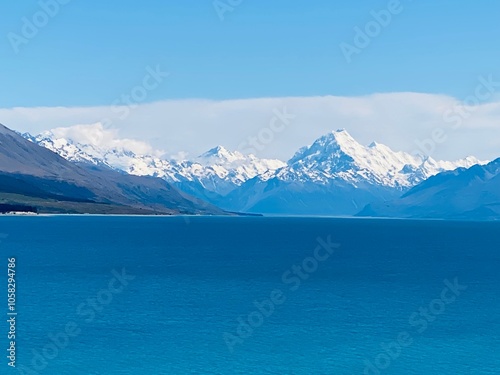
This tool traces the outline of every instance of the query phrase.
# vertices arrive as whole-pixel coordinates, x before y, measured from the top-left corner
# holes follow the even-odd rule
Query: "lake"
[[[16,369],[19,374],[333,374],[497,374],[500,368],[500,223],[356,219],[253,217],[158,217],[40,216],[40,217],[0,217],[0,251],[5,272],[3,302],[7,312],[7,282],[8,258],[15,257],[16,309],[15,325]],[[10,323],[5,322],[1,341],[5,354],[11,342],[7,337]],[[4,357],[1,367],[8,369],[9,359]]]

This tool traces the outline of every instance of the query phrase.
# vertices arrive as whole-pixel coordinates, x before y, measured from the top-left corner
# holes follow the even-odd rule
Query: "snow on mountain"
[[[308,146],[302,148],[286,163],[279,160],[260,159],[252,155],[245,155],[237,151],[229,151],[220,145],[191,160],[178,161],[165,159],[157,155],[139,154],[126,147],[130,142],[119,141],[111,142],[111,148],[98,143],[84,144],[73,141],[68,137],[59,137],[49,131],[35,137],[25,134],[26,138],[55,152],[71,161],[105,166],[131,174],[153,176],[163,178],[185,192],[229,210],[255,212],[321,214],[354,214],[362,207],[372,202],[395,198],[416,185],[441,172],[485,163],[471,157],[456,161],[437,161],[429,157],[414,156],[404,152],[396,152],[384,145],[375,142],[367,146],[360,145],[346,130],[342,129],[324,135]]]
[[[347,131],[342,129],[327,134],[316,140],[312,145],[302,148],[288,161],[287,166],[276,171],[269,171],[248,181],[239,188],[229,194],[226,200],[222,202],[222,208],[254,213],[319,215],[354,215],[363,207],[372,202],[381,202],[397,198],[404,192],[428,178],[445,170],[453,169],[463,166],[469,166],[480,162],[472,157],[454,162],[446,162],[415,156],[402,152],[394,152],[388,147],[374,142],[366,148],[354,140]]]
[[[238,186],[250,179],[256,176],[264,173],[268,171],[274,171],[286,166],[286,163],[279,160],[271,159],[259,159],[253,155],[245,155],[237,151],[233,152],[228,151],[223,146],[218,146],[201,155],[194,160],[194,164],[198,164],[206,169],[211,170],[219,177],[229,179]]]
[[[198,183],[201,188],[224,195],[250,179],[269,170],[275,170],[286,166],[284,162],[276,160],[259,159],[253,155],[244,155],[238,152],[231,152],[220,146],[212,149],[201,155],[192,161],[183,161],[167,160],[157,156],[137,154],[123,146],[117,147],[100,147],[95,145],[78,143],[66,138],[58,138],[53,132],[45,132],[35,137],[28,134],[22,135],[27,139],[53,151],[68,160],[79,163],[90,163],[96,165],[103,165],[116,170],[124,171],[130,174],[145,176],[153,176],[162,178],[174,184],[191,183]]]
[[[169,184],[161,180],[134,176],[104,168],[98,168],[83,164],[79,165],[68,161],[54,153],[27,140],[17,133],[0,124],[0,193],[7,203],[17,206],[34,206],[39,212],[46,213],[153,214],[223,214],[222,210],[182,193]]]
[[[325,184],[332,180],[340,179],[351,183],[355,185],[360,182],[367,182],[377,185],[399,188],[407,188],[413,186],[435,174],[460,167],[469,167],[475,164],[485,164],[475,158],[471,157],[453,162],[443,161],[436,161],[430,157],[424,158],[403,152],[396,152],[384,145],[374,142],[366,147],[360,144],[343,128],[325,135],[316,140],[312,145],[301,149],[288,161],[288,167],[279,171],[275,176],[269,175],[263,176],[263,180],[273,177],[285,180],[313,181],[320,184]]]

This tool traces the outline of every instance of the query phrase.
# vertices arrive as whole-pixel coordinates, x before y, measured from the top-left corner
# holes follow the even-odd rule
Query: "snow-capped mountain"
[[[231,152],[220,145],[191,160],[167,160],[158,156],[137,154],[121,146],[108,148],[78,143],[66,138],[59,138],[49,131],[35,137],[25,134],[26,138],[55,152],[71,161],[103,165],[135,175],[147,175],[163,178],[187,193],[197,196],[228,210],[252,212],[299,214],[353,214],[369,203],[396,198],[412,187],[441,172],[485,163],[471,157],[453,162],[436,160],[393,151],[389,147],[374,142],[368,146],[360,145],[346,130],[342,129],[324,135],[308,146],[302,148],[286,163],[279,160],[260,159],[252,155],[245,155],[237,151]]]
[[[0,124],[0,195],[2,202],[14,207],[42,213],[72,213],[125,214],[225,214],[222,210],[193,197],[188,196],[161,179],[134,176],[105,168],[73,163],[46,149],[26,140],[17,133]]]
[[[212,196],[225,195],[240,186],[248,180],[269,170],[273,171],[287,165],[283,162],[278,160],[259,159],[253,155],[244,155],[237,151],[231,152],[220,146],[214,148],[194,159],[181,161],[173,160],[167,160],[158,156],[138,154],[122,146],[105,148],[89,144],[78,143],[70,139],[57,137],[51,132],[45,132],[37,136],[32,136],[27,133],[22,135],[27,139],[48,149],[73,162],[105,166],[131,174],[142,176],[152,176],[162,178],[191,194],[206,199],[207,195]]]
[[[192,167],[190,171],[191,175],[198,175],[200,180],[204,180],[208,176],[222,180],[226,180],[235,186],[240,186],[248,180],[268,171],[274,171],[287,165],[280,160],[270,159],[259,159],[253,155],[244,155],[237,151],[231,152],[227,150],[222,146],[218,146],[201,155],[191,163]],[[221,191],[217,185],[213,185],[211,190],[224,195],[225,192]]]
[[[471,157],[453,162],[437,161],[429,157],[425,158],[401,152],[395,152],[385,145],[374,143],[365,147],[352,138],[346,130],[341,129],[327,134],[316,140],[312,145],[302,148],[288,161],[287,166],[274,172],[270,171],[256,177],[229,194],[227,201],[231,202],[231,208],[249,212],[311,214],[330,214],[349,215],[355,213],[368,203],[397,198],[408,189],[436,174],[444,171],[485,163]]]
[[[384,145],[374,142],[367,147],[360,145],[344,128],[325,135],[316,140],[312,145],[301,149],[288,161],[288,167],[278,172],[275,177],[283,180],[312,181],[322,184],[326,184],[333,180],[340,179],[354,184],[366,182],[376,185],[398,188],[407,188],[415,185],[431,176],[447,170],[470,166],[481,163],[477,158],[471,157],[453,162],[441,161],[436,161],[430,157],[424,158],[403,152],[396,152]]]

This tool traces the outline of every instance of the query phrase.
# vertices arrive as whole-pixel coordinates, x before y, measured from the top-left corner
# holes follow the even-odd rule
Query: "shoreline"
[[[447,222],[462,223],[500,223],[500,220],[469,220],[461,218],[454,219],[452,218],[409,218],[387,217],[367,217],[345,216],[326,216],[304,215],[247,215],[243,214],[223,215],[152,215],[130,214],[66,214],[62,213],[54,214],[45,213],[39,214],[13,213],[15,214],[6,213],[0,214],[0,218],[5,217],[11,218],[15,217],[24,218],[30,218],[39,217],[43,218],[52,217],[118,217],[145,218],[232,218],[240,218],[238,219],[249,218],[276,219],[305,219],[328,220],[335,220],[368,221],[372,220],[379,221],[435,222],[439,222],[443,223]]]

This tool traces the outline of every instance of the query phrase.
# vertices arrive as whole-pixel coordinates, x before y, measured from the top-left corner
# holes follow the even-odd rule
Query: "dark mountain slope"
[[[442,173],[428,179],[415,187],[398,199],[383,203],[367,205],[358,215],[363,216],[418,218],[434,218],[480,220],[500,220],[500,158],[484,166],[476,165],[468,169],[460,168],[454,171]]]
[[[0,203],[17,204],[37,204],[42,212],[100,213],[102,206],[102,213],[195,214],[223,214],[224,212],[216,207],[182,193],[163,180],[152,177],[139,177],[122,173],[103,167],[80,165],[67,161],[56,154],[27,140],[0,124]],[[66,210],[67,202],[72,202],[71,207]]]

